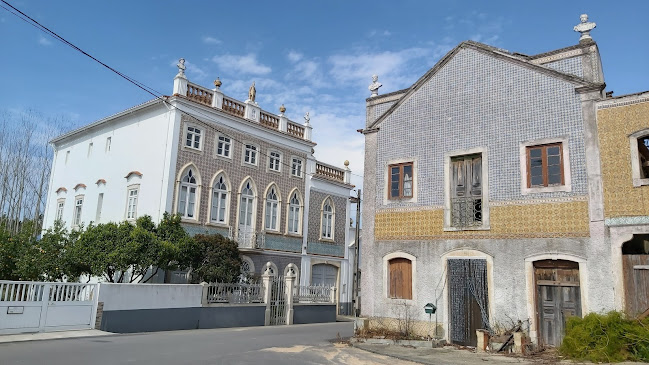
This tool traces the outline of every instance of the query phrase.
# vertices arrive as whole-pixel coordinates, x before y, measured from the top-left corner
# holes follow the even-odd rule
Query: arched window
[[[333,240],[334,234],[333,236],[334,213],[334,209],[333,204],[330,198],[326,198],[324,202],[322,207],[321,226],[321,238],[324,239]]]
[[[388,286],[389,288],[388,297],[398,299],[412,299],[412,261],[406,258],[399,257],[388,260]]]
[[[301,203],[297,191],[295,191],[290,195],[288,218],[288,233],[297,234],[301,234]]]
[[[211,207],[211,211],[210,218],[212,222],[217,223],[227,223],[228,203],[228,191],[224,174],[220,174],[214,181],[212,188]]]
[[[268,191],[266,198],[265,215],[265,229],[267,230],[278,231],[279,221],[279,201],[275,186],[272,186]]]
[[[183,218],[195,218],[196,212],[196,205],[198,184],[194,169],[192,168],[188,168],[180,180],[179,193],[177,211]]]
[[[254,228],[255,192],[253,183],[251,179],[247,179],[241,188],[239,206],[238,235],[239,241],[248,246],[252,244],[254,235]]]

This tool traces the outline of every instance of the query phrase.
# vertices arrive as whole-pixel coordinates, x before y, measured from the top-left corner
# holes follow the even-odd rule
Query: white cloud
[[[303,57],[303,54],[300,53],[295,51],[291,51],[287,54],[287,58],[292,62],[296,62],[300,61]]]
[[[260,75],[271,73],[271,67],[258,62],[256,55],[251,53],[247,55],[235,55],[227,54],[213,57],[212,61],[216,63],[224,72],[231,73],[253,74]]]
[[[209,36],[203,36],[202,39],[203,43],[213,45],[221,44],[222,42],[222,41],[216,38]]]
[[[52,45],[52,41],[51,41],[43,36],[41,35],[40,34],[38,41],[39,44],[44,46],[48,46]]]

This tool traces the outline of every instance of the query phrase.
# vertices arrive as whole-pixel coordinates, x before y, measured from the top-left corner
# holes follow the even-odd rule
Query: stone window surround
[[[263,199],[264,202],[262,210],[262,227],[265,232],[276,233],[280,233],[281,231],[280,227],[281,217],[282,196],[278,186],[275,182],[271,182],[266,188],[264,192]],[[276,229],[266,229],[266,218],[267,196],[270,190],[274,186],[277,196],[277,224]]]
[[[639,138],[649,136],[649,127],[635,132],[629,135],[628,135],[630,146],[632,174],[632,181],[634,187],[638,187],[642,186],[649,185],[649,178],[641,178],[641,169],[639,161],[639,152],[637,144]]]
[[[231,161],[232,160],[233,150],[234,144],[232,139],[230,136],[220,133],[216,133],[215,135],[214,150],[214,156],[218,158],[226,159]],[[229,151],[229,155],[227,156],[222,155],[218,154],[218,151],[219,137],[224,137],[230,139],[229,146],[230,146]]]
[[[271,149],[266,152],[268,152],[266,157],[266,170],[267,172],[276,173],[281,173],[282,171],[283,157],[283,153],[280,151],[276,149]],[[275,153],[279,154],[279,165],[277,170],[271,169],[270,166],[271,153]]]
[[[59,220],[63,222],[63,215],[65,207],[65,202],[66,198],[58,198],[56,201],[56,207],[55,216],[55,220]],[[59,205],[61,205],[61,207],[60,216],[59,214]]]
[[[320,218],[319,237],[318,235],[320,241],[329,242],[335,242],[335,228],[336,212],[336,208],[334,203],[329,194],[323,200],[321,204],[320,211]],[[327,200],[332,208],[331,231],[331,237],[327,238],[323,237],[322,225],[324,218],[324,207]]]
[[[298,188],[293,188],[290,192],[287,197],[286,208],[286,223],[285,230],[288,236],[298,237],[302,237],[303,225],[303,219],[305,212],[304,204],[304,200],[301,193]],[[290,201],[294,193],[297,193],[297,197],[299,202],[299,207],[300,209],[298,217],[298,233],[293,232],[289,232],[288,225],[289,225],[290,209]]]
[[[193,223],[197,223],[199,219],[200,209],[200,200],[202,192],[202,181],[200,173],[196,165],[192,163],[188,163],[180,169],[176,179],[176,188],[175,186],[176,196],[174,202],[173,212],[177,213],[180,195],[181,180],[184,175],[189,168],[193,169],[195,173],[194,175],[196,180],[196,191],[195,196],[196,196],[194,208],[194,217],[192,218],[181,216],[181,221]]]
[[[485,146],[467,149],[451,151],[444,154],[444,224],[443,231],[460,231],[483,230],[490,230],[489,197],[488,153],[488,148]],[[466,227],[460,228],[451,226],[451,177],[452,171],[451,158],[467,155],[474,155],[481,154],[482,166],[481,170],[482,174],[482,226]]]
[[[251,167],[257,167],[259,164],[260,156],[262,155],[261,152],[260,146],[256,143],[249,141],[243,141],[242,146],[241,164],[242,166]],[[246,148],[247,144],[255,147],[255,163],[253,164],[245,161]]]
[[[241,259],[243,263],[244,261],[248,263],[250,270],[249,274],[255,274],[255,266],[253,261],[249,256],[245,255],[241,255]]]
[[[238,188],[237,197],[236,215],[235,220],[235,225],[234,229],[237,234],[234,235],[238,237],[238,233],[240,217],[241,193],[246,183],[249,181],[251,182],[251,189],[254,195],[253,200],[252,224],[251,229],[252,232],[256,232],[256,226],[257,218],[256,220],[257,212],[257,208],[259,197],[258,190],[253,178],[249,175],[242,179],[242,181]]]
[[[206,225],[209,225],[222,227],[226,227],[229,225],[230,211],[230,206],[232,194],[231,184],[229,179],[227,175],[223,169],[216,172],[210,182],[209,188],[208,201],[207,209],[208,209]],[[224,182],[226,186],[226,203],[225,221],[224,223],[212,221],[211,216],[212,203],[213,193],[213,187],[217,180],[221,174],[224,178]]]
[[[125,212],[124,214],[125,220],[131,221],[135,221],[138,217],[137,212],[137,207],[140,199],[140,183],[135,183],[127,186],[126,193],[126,203]],[[137,195],[135,207],[135,217],[133,218],[128,218],[128,212],[130,197],[130,192],[133,190],[137,190]]]
[[[572,191],[570,162],[569,149],[569,136],[560,136],[558,137],[546,138],[520,142],[519,147],[519,153],[521,180],[521,195],[527,195],[536,193],[559,192],[568,192]],[[543,187],[527,187],[527,172],[528,168],[527,149],[529,147],[551,144],[561,143],[562,152],[563,168],[564,184],[562,185]]]
[[[416,203],[418,194],[417,190],[418,184],[418,159],[414,157],[406,158],[391,159],[385,162],[383,167],[384,175],[384,184],[383,205],[389,205],[393,203]],[[412,185],[412,197],[400,198],[390,198],[390,165],[402,164],[405,163],[412,163],[413,168]]]
[[[206,135],[206,129],[202,126],[198,124],[186,121],[184,124],[183,132],[182,147],[183,150],[203,153],[203,149]],[[199,148],[194,148],[196,147],[186,145],[188,129],[190,127],[198,128],[201,131],[199,143]],[[192,143],[193,145],[193,140]]]
[[[383,295],[382,295],[384,302],[392,304],[395,301],[403,301],[410,305],[415,305],[417,302],[417,280],[416,276],[417,272],[417,260],[416,256],[410,254],[402,251],[396,251],[383,256]],[[392,298],[389,297],[389,261],[396,258],[404,258],[411,261],[411,287],[412,299]]]
[[[300,178],[300,179],[304,177],[305,173],[306,164],[304,159],[298,156],[291,155],[291,170],[290,175],[291,177]],[[292,171],[293,165],[293,159],[300,160],[302,163],[300,171],[300,175],[294,175]]]

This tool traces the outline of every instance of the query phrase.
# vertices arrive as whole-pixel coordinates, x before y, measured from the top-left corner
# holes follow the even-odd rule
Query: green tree
[[[4,228],[0,227],[0,279],[5,280],[18,280],[21,278],[16,274],[17,262],[21,255],[20,248],[20,241],[11,236]]]
[[[240,276],[241,268],[241,257],[238,248],[238,244],[234,241],[218,234],[212,235],[198,235],[194,236],[194,242],[188,242],[185,253],[189,259],[192,272],[192,282],[225,282],[229,283],[238,281]]]

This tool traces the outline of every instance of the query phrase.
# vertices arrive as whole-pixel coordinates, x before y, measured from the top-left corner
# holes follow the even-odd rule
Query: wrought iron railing
[[[472,197],[459,197],[451,199],[451,225],[458,228],[473,227],[478,227],[483,225],[482,206],[482,198]]]
[[[257,236],[256,232],[246,230],[242,229],[237,229],[237,235],[236,240],[238,243],[239,248],[249,248],[251,249],[258,248],[257,241]]]
[[[295,303],[332,303],[335,299],[334,294],[336,290],[334,286],[314,285],[302,286],[300,285],[295,288],[294,292],[293,299]]]
[[[262,303],[264,300],[264,289],[263,284],[259,283],[250,284],[242,283],[231,284],[229,283],[213,283],[208,284],[207,293],[207,303],[236,303],[240,304],[251,303]]]

